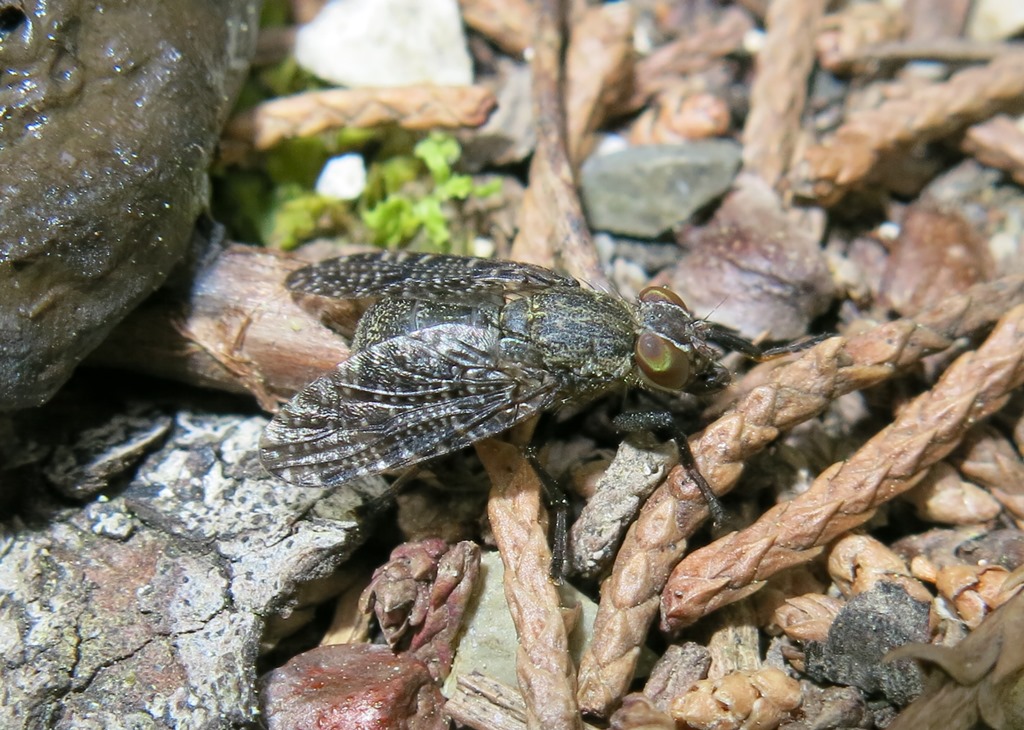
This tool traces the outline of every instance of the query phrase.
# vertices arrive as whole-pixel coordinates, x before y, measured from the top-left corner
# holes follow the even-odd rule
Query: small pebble
[[[580,179],[583,199],[589,222],[593,228],[641,238],[653,238],[687,219],[695,212],[724,193],[731,184],[740,159],[739,146],[728,140],[703,140],[684,144],[653,145],[628,148],[619,152],[592,156],[582,167]]]
[[[343,200],[354,200],[360,196],[366,187],[366,167],[361,154],[349,153],[329,159],[320,174],[315,186],[316,193],[323,196]]]
[[[428,84],[462,86],[472,84],[472,66],[456,0],[336,0],[328,3],[313,20],[299,30],[296,41],[296,59],[301,66],[324,80],[348,87],[395,87]]]

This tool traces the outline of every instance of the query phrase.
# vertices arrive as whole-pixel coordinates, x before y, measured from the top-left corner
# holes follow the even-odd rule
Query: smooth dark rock
[[[220,130],[254,49],[259,0],[197,1],[116,0],[100,4],[38,0],[5,6],[0,33],[0,264],[0,411],[35,406],[47,400],[118,321],[161,284],[186,251],[194,221],[207,202],[207,170]]]
[[[593,228],[643,238],[653,238],[689,218],[692,214],[723,194],[729,187],[740,161],[740,146],[728,140],[703,140],[686,144],[640,146],[605,155],[592,156],[582,167],[580,175],[581,192],[589,223]]]

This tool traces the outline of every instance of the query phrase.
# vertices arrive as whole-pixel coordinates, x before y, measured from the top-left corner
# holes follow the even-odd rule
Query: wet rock
[[[452,0],[335,0],[326,5],[312,22],[300,29],[296,41],[295,55],[300,65],[319,77],[340,85],[352,87],[395,87],[425,84],[461,86],[472,84],[472,63],[467,48],[457,3]]]
[[[643,238],[653,238],[689,218],[692,214],[723,194],[729,188],[740,160],[740,148],[736,143],[725,140],[704,140],[685,144],[632,147],[621,151],[589,158],[582,168],[580,178],[582,196],[588,219],[592,228]]]
[[[101,5],[60,1],[6,4],[0,33],[0,197],[4,228],[0,243],[0,323],[0,410],[34,406],[46,401],[119,320],[162,283],[187,250],[194,221],[206,203],[206,170],[223,123],[254,46],[259,1],[249,0],[209,3],[192,0],[131,2],[119,0]]]

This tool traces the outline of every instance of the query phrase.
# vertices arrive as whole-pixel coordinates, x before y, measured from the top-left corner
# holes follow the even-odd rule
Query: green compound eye
[[[638,337],[635,349],[635,360],[644,377],[652,385],[663,390],[676,391],[683,389],[691,380],[690,358],[671,341],[652,332],[644,332]]]

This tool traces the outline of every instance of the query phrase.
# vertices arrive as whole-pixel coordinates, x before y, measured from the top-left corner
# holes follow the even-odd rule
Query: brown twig
[[[904,31],[903,16],[899,8],[891,8],[880,3],[857,3],[848,5],[824,18],[815,42],[819,64],[825,69],[834,73],[847,75],[866,72],[863,68],[856,65],[857,53],[866,46],[900,38]]]
[[[750,110],[742,136],[744,170],[758,175],[773,188],[788,171],[799,134],[808,83],[815,62],[814,43],[816,30],[824,13],[825,0],[777,0],[769,5],[766,21],[767,33],[764,46],[757,57],[757,69],[750,95]]]
[[[526,0],[459,0],[460,10],[465,24],[493,42],[501,49],[514,56],[521,56],[531,42],[531,29],[535,20],[533,9]]]
[[[996,58],[985,66],[963,70],[944,82],[935,83],[913,91],[907,97],[889,101],[874,109],[861,111],[851,115],[830,140],[808,150],[794,186],[800,193],[827,203],[835,203],[847,189],[864,180],[884,153],[909,144],[935,139],[986,118],[1003,109],[1018,106],[1024,94],[1024,52],[1016,49]]]
[[[1014,49],[1014,45],[952,38],[937,38],[926,40],[905,40],[871,44],[858,49],[849,60],[854,64],[875,63],[886,63],[920,61],[936,61],[946,63],[972,63],[987,62]]]
[[[484,123],[496,103],[493,92],[481,86],[453,87],[418,86],[405,88],[365,89],[336,89],[308,92],[266,101],[229,121],[224,133],[227,143],[244,143],[261,150],[269,148],[285,139],[309,136],[331,129],[350,127],[366,128],[391,123],[413,130],[444,128],[476,127]]]
[[[963,149],[984,164],[1008,172],[1018,184],[1024,185],[1024,131],[1007,115],[999,115],[983,123],[975,125],[968,129],[963,142]]]
[[[489,438],[475,446],[492,482],[491,494],[488,503],[488,516],[505,569],[504,578],[505,595],[519,638],[516,668],[520,688],[526,702],[528,728],[582,728],[582,720],[575,701],[575,668],[569,654],[567,629],[561,611],[559,592],[548,576],[551,558],[546,531],[540,526],[545,523],[541,487],[536,472],[516,446]]]
[[[901,409],[894,422],[880,432],[846,461],[835,464],[819,476],[806,492],[769,510],[753,524],[688,555],[674,570],[662,595],[663,626],[676,631],[720,607],[755,592],[770,575],[815,558],[831,540],[869,520],[878,507],[917,484],[928,468],[954,450],[971,424],[994,413],[1008,401],[1010,391],[1024,383],[1024,304],[1005,314],[983,346],[956,359],[932,389]]]
[[[749,14],[738,8],[730,6],[724,9],[716,24],[712,27],[689,34],[662,46],[637,63],[635,68],[633,93],[616,112],[620,114],[632,113],[644,107],[650,99],[664,90],[680,83],[681,79],[708,67],[712,62],[741,50],[745,35],[755,27]]]
[[[699,467],[711,487],[721,496],[734,487],[743,471],[744,462],[777,437],[780,432],[819,413],[836,396],[883,381],[924,356],[946,348],[957,338],[982,329],[1024,298],[1024,276],[1019,275],[972,287],[967,293],[947,299],[915,318],[886,323],[847,341],[837,337],[819,345],[799,359],[774,371],[769,382],[750,391],[735,407],[689,441]],[[647,502],[626,537],[610,576],[602,586],[602,598],[594,628],[594,640],[580,663],[580,706],[601,715],[622,696],[632,676],[638,654],[659,606],[659,594],[673,567],[685,553],[688,539],[708,517],[707,506],[683,470],[677,468]]]
[[[556,255],[560,258],[562,268],[572,275],[599,289],[610,290],[610,286],[598,259],[577,193],[565,135],[565,119],[562,96],[561,51],[563,43],[561,4],[558,0],[542,0],[536,7],[537,26],[531,66],[533,77],[533,105],[537,136],[537,144],[530,170],[530,181],[523,200],[519,230],[513,245],[513,259],[550,266]]]
[[[287,274],[305,263],[298,258],[248,246],[231,245],[208,262],[197,274],[187,290],[163,290],[132,313],[90,358],[92,363],[129,369],[207,387],[254,394],[265,409],[273,410],[279,398],[290,397],[296,390],[346,358],[349,352],[342,339],[293,301],[283,286]],[[350,309],[352,327],[357,317],[356,309]]]
[[[634,15],[629,3],[605,4],[587,9],[573,26],[566,56],[566,143],[569,159],[574,168],[578,168],[593,145],[592,134],[606,119],[610,109],[619,104],[633,74],[633,55],[632,38]]]

